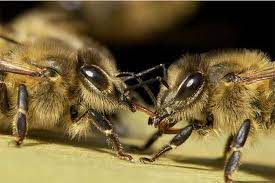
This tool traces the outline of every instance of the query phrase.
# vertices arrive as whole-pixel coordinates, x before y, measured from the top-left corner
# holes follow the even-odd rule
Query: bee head
[[[203,74],[199,72],[191,72],[191,73],[184,74],[186,75],[180,80],[179,85],[177,85],[170,89],[163,91],[163,94],[160,96],[159,101],[159,107],[162,106],[187,106],[196,100],[202,90],[202,89],[204,85],[204,79],[205,81]]]
[[[177,112],[177,111],[186,109],[188,107],[194,103],[194,102],[198,97],[201,93],[205,82],[205,78],[203,74],[200,72],[192,72],[190,73],[184,75],[184,76],[179,83],[179,84],[169,89],[162,90],[158,97],[158,103],[156,111],[156,116],[152,118],[149,120],[149,124],[153,124],[156,125],[161,121]]]
[[[116,77],[117,73],[116,66],[112,58],[105,54],[101,51],[94,48],[90,48],[85,50],[81,50],[78,52],[79,70],[79,74],[81,82],[81,91],[82,97],[84,101],[88,106],[92,106],[101,110],[108,112],[120,107],[133,109],[129,96],[129,93],[125,93],[126,89],[126,85],[120,78]]]

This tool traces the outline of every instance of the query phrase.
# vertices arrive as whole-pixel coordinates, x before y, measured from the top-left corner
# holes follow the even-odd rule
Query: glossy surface
[[[195,94],[202,85],[204,81],[204,78],[202,74],[200,73],[193,73],[189,75],[186,80],[184,80],[182,84],[179,87],[175,98],[177,99],[175,100],[183,100],[192,96],[195,95]]]
[[[109,86],[108,78],[107,77],[103,72],[102,70],[94,66],[85,66],[81,68],[81,72],[95,87],[101,91],[106,90]]]

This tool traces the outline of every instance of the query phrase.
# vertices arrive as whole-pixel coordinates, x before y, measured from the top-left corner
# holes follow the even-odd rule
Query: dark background
[[[135,43],[122,44],[100,40],[104,44],[111,50],[118,62],[119,68],[124,71],[139,71],[153,66],[159,63],[165,63],[168,65],[177,59],[183,54],[187,52],[198,53],[219,48],[252,48],[259,49],[267,53],[271,58],[275,60],[274,40],[274,35],[275,7],[273,2],[201,2],[199,10],[188,22],[178,23],[176,27],[160,34],[152,40],[143,42]],[[7,22],[21,13],[29,9],[40,5],[40,2],[0,2],[0,23]]]

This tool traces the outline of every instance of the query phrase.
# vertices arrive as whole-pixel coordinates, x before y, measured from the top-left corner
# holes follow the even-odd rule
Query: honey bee
[[[232,182],[232,174],[236,171],[240,164],[241,151],[247,140],[251,143],[254,137],[260,132],[270,131],[275,125],[275,66],[265,54],[256,50],[239,49],[241,50],[214,51],[198,55],[186,55],[168,68],[168,84],[170,88],[162,87],[157,98],[157,105],[155,113],[150,117],[148,123],[159,129],[141,149],[145,149],[149,147],[163,134],[176,134],[174,138],[166,145],[149,158],[143,157],[139,160],[144,163],[153,162],[163,154],[183,144],[190,136],[194,132],[202,136],[221,132],[230,134],[225,147],[224,154],[225,161],[224,176],[225,182]],[[186,127],[179,129],[173,128],[178,121],[184,121],[188,123]]]
[[[17,145],[21,145],[27,134],[28,129],[48,129],[58,126],[63,126],[65,130],[72,138],[84,136],[89,133],[91,125],[93,125],[110,139],[117,156],[121,159],[132,161],[133,159],[131,155],[125,153],[122,147],[117,134],[114,132],[112,123],[107,119],[106,115],[114,113],[119,110],[129,110],[134,111],[139,110],[143,110],[143,107],[133,102],[130,93],[125,81],[131,79],[135,79],[139,82],[138,86],[146,87],[139,77],[152,71],[150,69],[137,74],[131,73],[123,73],[119,72],[116,66],[115,61],[109,52],[104,47],[94,43],[91,39],[73,32],[66,32],[66,29],[62,29],[63,33],[59,32],[59,28],[54,28],[54,24],[40,23],[46,21],[47,14],[40,16],[41,20],[39,25],[39,14],[30,14],[25,15],[27,18],[22,17],[5,28],[7,30],[11,28],[12,32],[8,33],[2,29],[0,39],[0,82],[0,100],[0,118],[2,127],[11,123],[13,127],[13,133],[16,137],[15,141]],[[28,23],[34,27],[38,26],[42,32],[45,28],[45,33],[32,31],[28,29],[22,30],[22,25],[28,25]],[[77,40],[71,42],[66,39],[68,37],[72,38],[69,40]]]

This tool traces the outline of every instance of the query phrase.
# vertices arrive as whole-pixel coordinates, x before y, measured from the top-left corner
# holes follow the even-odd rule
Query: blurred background
[[[198,53],[214,49],[225,48],[248,48],[259,49],[265,52],[273,59],[275,59],[274,38],[275,6],[273,2],[42,2],[0,2],[0,22],[4,24],[28,10],[42,6],[60,11],[65,11],[71,14],[73,17],[85,22],[89,30],[89,34],[95,39],[102,43],[109,48],[117,60],[120,70],[127,71],[139,71],[153,66],[160,63],[164,63],[168,65],[186,53]],[[155,94],[159,88],[153,87]]]

